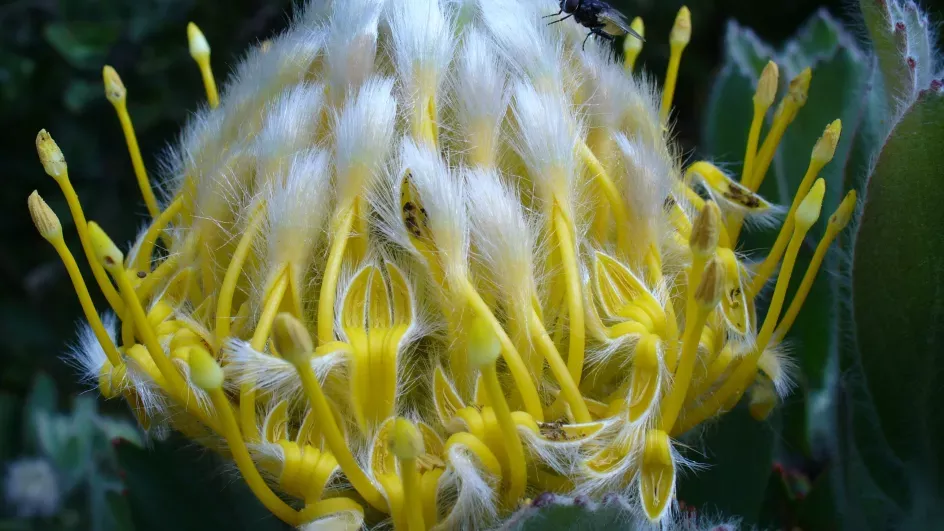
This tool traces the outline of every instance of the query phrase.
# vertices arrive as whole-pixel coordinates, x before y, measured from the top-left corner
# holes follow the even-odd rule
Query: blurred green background
[[[291,7],[290,1],[237,0],[224,2],[199,2],[192,0],[4,0],[0,5],[0,167],[6,188],[0,199],[4,219],[0,249],[0,338],[0,462],[4,463],[37,452],[28,407],[67,410],[75,408],[78,418],[109,419],[94,411],[96,400],[91,392],[75,403],[71,398],[83,392],[72,369],[62,359],[73,339],[81,311],[64,268],[52,248],[35,233],[26,208],[26,197],[36,188],[59,214],[67,212],[56,184],[44,174],[35,154],[34,138],[39,128],[47,128],[66,154],[72,180],[89,219],[98,221],[119,243],[130,240],[143,223],[145,213],[117,119],[102,92],[101,69],[104,64],[115,66],[128,90],[129,106],[149,172],[157,175],[159,155],[205,97],[198,71],[187,51],[186,22],[196,21],[212,45],[212,63],[218,80],[223,80],[247,46],[285,27]],[[752,0],[689,0],[693,16],[693,40],[684,57],[676,99],[678,138],[687,153],[699,153],[701,121],[714,76],[721,68],[725,22],[731,18],[754,30],[763,40],[778,46],[818,9],[826,9],[837,18],[852,24],[855,7],[841,0],[756,1]],[[6,503],[0,510],[0,529],[89,528],[113,525],[93,515],[97,503],[122,511],[122,489],[149,488],[139,480],[122,480],[121,466],[111,456],[110,447],[102,449],[105,484],[88,484],[108,494],[100,501],[66,500],[69,513],[34,522],[15,519],[14,509]],[[629,16],[643,16],[648,39],[640,61],[661,80],[668,57],[667,36],[681,1],[618,0],[611,2]],[[153,456],[126,449],[122,462],[152,463],[161,458],[201,461],[205,468],[176,476],[179,482],[165,481],[192,494],[192,510],[218,490],[233,490],[231,477],[219,479],[218,464],[195,451],[176,448]],[[250,504],[247,513],[225,525],[258,529],[261,522],[278,527]],[[107,422],[95,422],[100,432],[88,435],[97,444],[123,434]],[[96,404],[106,415],[125,416],[122,403]],[[940,20],[943,1],[923,2],[934,20]],[[67,215],[61,215],[72,249],[80,249]],[[202,489],[187,490],[180,484],[209,481]],[[138,529],[150,526],[134,517]],[[180,519],[180,529],[191,525]]]

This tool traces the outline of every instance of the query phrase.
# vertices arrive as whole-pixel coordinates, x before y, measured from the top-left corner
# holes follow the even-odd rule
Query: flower
[[[731,176],[706,160],[683,166],[669,124],[676,75],[691,32],[689,9],[681,9],[670,37],[672,58],[661,93],[633,68],[643,42],[627,39],[625,63],[614,61],[605,45],[583,42],[585,29],[570,20],[548,26],[542,19],[557,3],[498,0],[354,0],[307,6],[287,31],[251,51],[219,95],[209,65],[210,47],[195,24],[188,27],[192,55],[201,69],[209,102],[188,125],[170,159],[161,205],[154,198],[125,105],[126,92],[113,68],[104,68],[106,95],[115,105],[153,222],[124,254],[95,222],[86,222],[62,153],[45,130],[36,137],[40,160],[64,192],[93,275],[120,327],[99,316],[53,212],[35,192],[28,203],[38,229],[63,258],[97,343],[80,350],[77,360],[106,397],[124,396],[146,428],[173,429],[231,458],[259,500],[280,519],[297,526],[328,523],[355,526],[389,519],[397,529],[488,527],[543,490],[582,497],[623,494],[635,518],[671,524],[678,471],[689,464],[677,450],[678,437],[732,408],[748,392],[751,413],[762,420],[790,386],[789,363],[779,346],[793,323],[828,248],[855,208],[852,191],[833,216],[812,263],[784,313],[787,291],[801,243],[820,215],[825,183],[817,175],[833,156],[842,126],[836,120],[819,141],[770,255],[751,264],[737,249],[744,221],[775,219],[782,211],[757,195],[784,132],[805,103],[812,75],[807,69],[791,82],[761,143],[762,126],[777,97],[779,68],[769,63],[758,84],[742,176]],[[767,313],[758,320],[755,300],[779,268]]]
[[[55,471],[47,460],[32,458],[25,458],[12,462],[8,467],[4,481],[4,491],[7,504],[13,507],[19,517],[46,517],[54,515],[59,509],[60,499],[59,483]]]

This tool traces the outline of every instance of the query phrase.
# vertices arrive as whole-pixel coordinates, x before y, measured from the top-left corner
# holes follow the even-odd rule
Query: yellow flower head
[[[662,92],[632,72],[643,41],[627,39],[625,63],[615,63],[606,44],[582,44],[586,29],[571,20],[547,25],[557,1],[355,0],[310,4],[287,31],[253,50],[218,94],[209,62],[210,46],[194,23],[186,31],[210,101],[186,127],[158,202],[139,153],[121,79],[111,67],[104,68],[105,93],[117,111],[152,222],[124,254],[95,222],[87,222],[69,179],[65,157],[45,130],[36,138],[40,161],[65,194],[86,258],[109,307],[101,318],[52,211],[35,192],[28,201],[37,228],[63,258],[89,323],[77,359],[106,397],[124,397],[147,429],[173,429],[232,459],[263,505],[295,527],[317,522],[356,527],[390,520],[397,529],[489,527],[543,490],[568,495],[624,494],[652,522],[669,522],[681,459],[674,439],[734,406],[749,389],[751,413],[763,419],[790,385],[789,362],[778,354],[828,247],[850,218],[856,199],[851,195],[832,217],[812,264],[781,320],[800,244],[819,216],[825,188],[818,174],[833,156],[841,127],[837,120],[824,133],[770,255],[760,264],[747,263],[738,252],[738,236],[746,218],[774,216],[779,210],[756,194],[783,134],[807,99],[809,69],[792,81],[762,142],[762,125],[777,96],[778,68],[768,64],[752,102],[754,111],[742,176],[730,175],[704,160],[683,168],[668,123],[681,55],[691,37],[691,14],[683,7],[670,36],[671,61]],[[756,297],[779,268],[771,302],[762,320],[755,309]]]

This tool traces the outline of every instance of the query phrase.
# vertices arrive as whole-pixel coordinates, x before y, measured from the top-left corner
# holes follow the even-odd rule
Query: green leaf
[[[54,380],[44,373],[40,373],[36,377],[29,395],[25,404],[25,411],[24,444],[27,452],[32,452],[38,450],[41,443],[38,439],[37,431],[40,417],[55,414],[57,407],[58,395]]]
[[[44,27],[43,33],[48,43],[73,66],[80,69],[95,70],[100,69],[113,45],[117,42],[119,35],[117,28],[110,24],[74,21],[69,23],[61,22],[50,23]]]
[[[859,0],[859,4],[863,17],[882,76],[885,89],[886,108],[890,110],[895,109],[900,99],[911,94],[913,89],[910,72],[899,50],[904,44],[902,36],[896,38],[894,24],[890,18],[887,4],[887,0]]]
[[[590,530],[611,528],[628,529],[638,529],[642,526],[633,525],[628,522],[626,510],[620,507],[617,502],[610,504],[597,504],[591,509],[569,499],[565,502],[556,501],[541,507],[532,506],[523,508],[510,519],[501,529],[509,531],[575,530],[580,529]]]
[[[683,439],[683,443],[693,446],[696,450],[688,453],[686,457],[707,467],[703,469],[679,474],[677,498],[701,512],[737,515],[743,518],[746,524],[753,524],[761,511],[772,468],[775,441],[779,439],[780,420],[775,412],[769,422],[758,422],[750,416],[746,404],[742,402],[739,406],[721,417],[716,424],[710,425],[694,440]]]
[[[883,148],[869,181],[867,196],[856,240],[853,269],[853,297],[856,327],[862,367],[882,430],[890,446],[912,475],[911,479],[929,487],[939,485],[944,462],[938,452],[944,442],[944,417],[940,413],[944,390],[939,381],[944,365],[944,249],[944,182],[941,178],[941,169],[944,165],[944,130],[940,125],[944,119],[944,98],[938,93],[925,93],[908,109]]]

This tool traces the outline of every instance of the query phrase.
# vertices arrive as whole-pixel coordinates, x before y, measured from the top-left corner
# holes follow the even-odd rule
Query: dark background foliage
[[[60,215],[68,212],[55,183],[44,174],[34,151],[34,136],[41,127],[50,130],[69,161],[70,175],[89,219],[97,220],[118,242],[128,241],[142,225],[146,212],[138,190],[117,119],[102,92],[101,67],[110,63],[121,75],[128,90],[129,106],[150,174],[157,174],[159,154],[205,97],[198,71],[187,51],[186,22],[198,22],[212,46],[212,60],[218,81],[223,79],[247,46],[286,26],[291,1],[238,0],[206,2],[190,0],[5,0],[0,3],[0,176],[3,180],[0,272],[0,463],[22,454],[27,443],[20,431],[21,411],[3,404],[21,404],[39,373],[51,375],[62,403],[81,390],[72,369],[60,358],[74,339],[75,325],[81,313],[66,272],[51,247],[34,232],[26,207],[26,197],[36,188]],[[853,24],[853,8],[841,0],[689,0],[693,16],[693,40],[684,57],[676,98],[677,136],[688,153],[698,153],[700,122],[713,76],[720,68],[725,22],[731,18],[756,31],[765,41],[778,45],[817,9],[827,9],[835,16]],[[668,57],[667,37],[681,0],[613,0],[627,16],[641,15],[646,22],[647,42],[640,62],[661,80]],[[942,0],[924,2],[934,20],[941,20]],[[66,215],[61,215],[72,249],[80,248]],[[123,415],[121,404],[102,404],[104,408]]]

